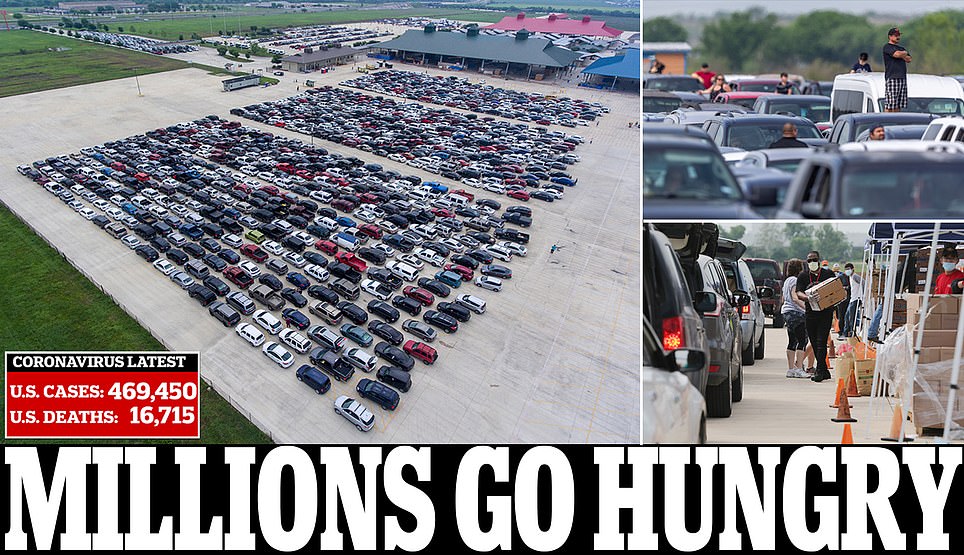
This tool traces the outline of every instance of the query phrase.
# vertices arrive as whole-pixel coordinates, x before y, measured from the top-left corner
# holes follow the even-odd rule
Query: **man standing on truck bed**
[[[888,33],[888,43],[883,46],[883,58],[885,69],[885,96],[884,111],[889,112],[899,112],[906,108],[908,95],[907,88],[907,76],[906,64],[912,61],[911,56],[904,47],[899,45],[901,34],[899,29],[895,27],[890,29]]]
[[[805,291],[824,281],[837,278],[831,270],[820,266],[820,257],[818,251],[810,251],[807,256],[807,268],[798,276],[796,284],[796,297],[805,303],[805,321],[808,338],[813,347],[816,363],[816,371],[811,380],[817,382],[832,378],[827,365],[827,345],[835,307],[829,307],[824,310],[813,310],[809,302],[809,298]]]

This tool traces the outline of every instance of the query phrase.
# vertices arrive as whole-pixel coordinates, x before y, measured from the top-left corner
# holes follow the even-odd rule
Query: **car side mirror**
[[[774,290],[770,287],[766,286],[762,286],[757,288],[757,293],[759,298],[764,299],[768,299],[774,297]]]
[[[696,293],[694,296],[694,309],[702,315],[702,314],[716,310],[718,301],[716,293],[701,291]]]
[[[677,370],[684,373],[697,371],[703,368],[706,364],[706,353],[702,351],[690,349],[679,349],[672,352],[671,359]]]
[[[733,295],[733,303],[735,307],[741,308],[750,304],[751,298],[748,294],[744,293],[738,293]]]
[[[823,212],[823,205],[818,202],[804,202],[801,206],[801,215],[807,218],[818,218],[822,216]]]
[[[757,207],[770,207],[777,206],[778,202],[778,191],[774,188],[767,188],[754,189],[750,191],[749,200],[752,206]]]

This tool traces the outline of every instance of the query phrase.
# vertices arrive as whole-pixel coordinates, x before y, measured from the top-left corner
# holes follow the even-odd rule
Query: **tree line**
[[[732,73],[755,73],[785,71],[802,74],[810,78],[825,79],[849,70],[860,52],[869,52],[871,66],[876,71],[883,71],[881,48],[887,41],[887,29],[897,25],[902,31],[901,43],[914,55],[912,71],[916,73],[945,74],[964,73],[964,10],[944,10],[923,15],[899,25],[894,22],[875,23],[865,16],[827,10],[815,11],[797,17],[782,25],[776,16],[759,7],[716,17],[703,28],[699,41],[690,56],[693,65],[708,62],[714,70]],[[658,17],[643,22],[642,38],[646,42],[679,42],[689,40],[687,30],[672,18]]]
[[[817,226],[809,223],[763,223],[752,240],[744,241],[747,247],[744,257],[773,259],[782,265],[784,261],[794,258],[804,259],[810,250],[818,250],[822,258],[832,262],[844,263],[849,261],[856,264],[862,260],[863,245],[853,245],[846,235],[828,223]],[[742,225],[735,225],[728,228],[720,226],[720,237],[738,240],[744,240],[746,227]]]

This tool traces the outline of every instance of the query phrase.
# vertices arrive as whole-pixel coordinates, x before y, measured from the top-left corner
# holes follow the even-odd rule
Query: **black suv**
[[[408,372],[412,370],[415,362],[413,358],[401,349],[386,342],[379,342],[374,349],[376,355],[386,360],[391,364]]]
[[[797,128],[797,139],[806,142],[810,139],[813,145],[825,144],[826,140],[812,121],[802,117],[771,114],[743,114],[730,112],[725,114],[711,117],[702,123],[702,129],[713,139],[714,143],[721,147],[725,146],[751,150],[767,149],[774,142],[781,138],[784,124],[793,123]]]
[[[399,310],[380,300],[372,300],[367,304],[368,311],[372,314],[380,316],[390,323],[396,322],[400,318]]]

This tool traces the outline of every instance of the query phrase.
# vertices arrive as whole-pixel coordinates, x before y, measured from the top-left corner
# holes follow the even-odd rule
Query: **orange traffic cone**
[[[841,441],[841,445],[850,445],[854,444],[852,433],[851,424],[847,423],[844,428]]]
[[[895,442],[900,441],[900,436],[903,419],[902,403],[897,403],[894,408],[894,412],[892,418],[891,425],[888,437],[882,437],[881,440]],[[904,442],[912,442],[914,438],[905,437]]]
[[[850,406],[848,401],[846,387],[842,387],[837,401],[838,409],[837,417],[830,419],[834,422],[856,422],[858,421],[851,416]]]
[[[856,397],[860,396],[857,388],[856,383],[855,374],[852,368],[850,374],[847,380],[847,397]]]
[[[830,408],[838,408],[839,406],[838,402],[840,395],[843,390],[845,386],[844,379],[839,377],[837,387],[835,392],[833,404],[829,405]]]

